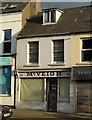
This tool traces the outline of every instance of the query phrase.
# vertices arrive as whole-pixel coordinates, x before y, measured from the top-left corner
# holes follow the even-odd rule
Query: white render
[[[71,57],[70,44],[70,36],[55,36],[51,37],[44,37],[30,38],[26,38],[17,40],[17,70],[24,70],[26,73],[28,70],[37,69],[43,69],[52,68],[50,69],[59,68],[69,68],[71,63],[70,62]],[[17,84],[17,96],[16,103],[17,107],[32,109],[42,110],[46,111],[47,109],[46,92],[46,78],[44,78],[44,102],[34,101],[35,102],[29,101],[21,101],[20,98],[20,91],[21,83],[21,79],[18,73]],[[75,107],[73,102],[74,98],[74,90],[73,81],[71,81],[70,84],[70,102],[64,102],[64,103],[59,101],[59,91],[57,91],[57,111],[62,112],[69,113],[73,113]],[[53,44],[52,40],[64,40],[64,63],[62,63],[59,65],[53,63]],[[27,61],[29,61],[29,57],[28,53],[29,49],[28,44],[29,42],[33,42],[34,41],[39,41],[39,62],[38,66],[33,66]],[[58,86],[57,90],[59,90],[59,83],[58,81]]]
[[[12,29],[12,41],[11,39],[12,45],[11,44],[12,49],[11,47],[11,53],[15,53],[16,51],[16,38],[15,38],[18,34],[22,27],[22,13],[21,12],[19,13],[12,13],[4,14],[2,15],[1,13],[0,17],[2,21],[0,21],[0,27],[1,25],[0,29],[0,33],[2,36],[2,40],[1,38],[0,42],[2,41],[3,43],[4,39],[4,34],[3,30],[8,29]],[[0,47],[1,46],[0,48],[2,48],[2,51],[1,49],[0,51],[0,54],[3,54],[3,44],[1,42]]]
[[[37,41],[39,41],[39,65],[38,63],[39,67],[40,68],[52,68],[51,64],[52,66],[53,64],[53,52],[52,48],[53,50],[52,40],[59,40],[64,39],[64,63],[60,64],[62,65],[62,68],[70,67],[70,40],[69,36],[63,36],[65,37],[60,36],[56,37],[58,36],[55,36],[51,37],[43,37],[35,38],[21,39],[23,40],[19,39],[17,42],[17,69],[29,69],[35,68],[31,66],[31,68],[30,67],[28,54],[28,42]],[[61,66],[53,66],[56,67],[61,68]]]

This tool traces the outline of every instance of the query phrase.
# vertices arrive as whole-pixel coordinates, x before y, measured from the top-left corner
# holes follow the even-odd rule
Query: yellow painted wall
[[[78,35],[71,35],[71,36],[70,40],[71,38],[70,42],[71,50],[70,48],[71,52],[71,58],[70,56],[71,60],[71,66],[80,65],[87,65],[91,63],[83,63],[81,60],[81,52],[82,44],[82,40],[83,38],[87,38],[92,36],[91,34],[80,34]]]

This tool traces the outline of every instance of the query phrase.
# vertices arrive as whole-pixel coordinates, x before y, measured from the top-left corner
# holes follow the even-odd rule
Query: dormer
[[[43,9],[43,25],[53,24],[57,23],[58,20],[63,13],[64,12],[57,8],[51,8],[49,9]]]

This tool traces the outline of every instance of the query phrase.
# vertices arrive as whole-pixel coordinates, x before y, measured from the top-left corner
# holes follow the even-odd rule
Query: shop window
[[[21,100],[26,101],[30,101],[28,100],[33,101],[43,101],[44,97],[43,96],[44,92],[43,89],[43,80],[41,79],[22,79],[21,82]]]
[[[3,50],[4,53],[11,53],[11,29],[2,30],[4,31],[4,37]]]
[[[82,61],[92,61],[92,39],[88,39],[86,40],[82,40]]]
[[[65,78],[60,78],[59,81],[59,94],[60,92],[59,97],[60,101],[65,102],[69,102],[70,100],[70,80]]]
[[[9,95],[11,94],[11,67],[2,67],[4,68],[0,68],[0,94],[4,94]]]
[[[64,40],[53,40],[53,57],[54,63],[61,63],[62,62],[63,64],[64,60]]]
[[[39,52],[39,42],[38,41],[36,42],[30,42],[29,45],[29,63],[36,64],[38,64]]]

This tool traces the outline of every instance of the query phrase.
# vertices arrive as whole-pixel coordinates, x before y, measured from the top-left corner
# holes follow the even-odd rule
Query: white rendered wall
[[[28,52],[28,42],[37,41],[39,41],[39,68],[48,68],[53,67],[49,65],[53,65],[53,46],[52,42],[53,44],[52,40],[59,40],[64,39],[64,66],[63,64],[62,68],[65,67],[69,67],[70,65],[70,40],[69,36],[61,37],[63,36],[60,36],[56,37],[48,37],[34,38],[24,39],[20,40],[22,39],[17,40],[17,69],[21,69],[21,68],[25,69],[27,65],[27,69],[30,69],[35,68],[31,66],[31,68],[28,62],[29,57],[27,56],[29,55]],[[61,68],[61,66],[56,66],[56,67],[60,68],[59,67]]]

